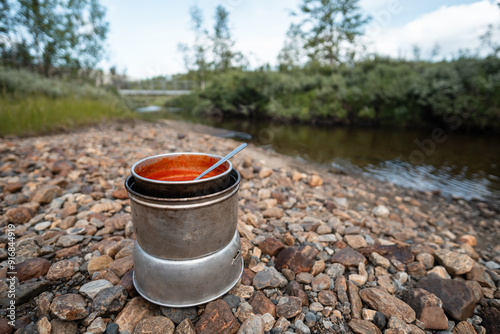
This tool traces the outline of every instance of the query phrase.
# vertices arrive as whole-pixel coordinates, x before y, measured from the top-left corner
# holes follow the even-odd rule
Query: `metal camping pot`
[[[216,161],[222,157],[197,153],[173,153],[144,159],[133,165],[132,174],[125,182],[131,204],[132,218],[136,240],[134,251],[134,284],[138,292],[146,299],[160,305],[174,307],[184,307],[202,304],[217,298],[232,288],[240,278],[243,270],[243,261],[240,255],[240,239],[236,230],[238,206],[237,197],[241,178],[237,170],[233,169],[231,163],[223,164],[216,175],[197,181],[166,181],[150,179],[144,171],[160,161],[161,168],[156,168],[152,171],[175,169],[177,159],[184,161],[195,161],[207,159]],[[204,169],[200,171],[188,164],[189,173],[200,174]],[[181,186],[186,182],[186,190]]]

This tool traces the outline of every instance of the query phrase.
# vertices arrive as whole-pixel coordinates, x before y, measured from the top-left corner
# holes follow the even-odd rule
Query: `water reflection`
[[[392,129],[352,128],[325,127],[291,124],[277,120],[272,121],[222,120],[216,122],[208,120],[194,119],[181,113],[169,114],[165,117],[194,121],[236,131],[235,137],[267,147],[277,152],[329,165],[353,173],[359,173],[407,187],[428,191],[440,190],[443,195],[454,195],[469,199],[500,199],[500,148],[497,137],[456,133],[447,134],[447,139],[441,143],[435,143],[423,149],[415,141],[430,143],[432,131]],[[418,156],[423,157],[422,161],[415,161],[411,156],[414,151],[420,152]]]

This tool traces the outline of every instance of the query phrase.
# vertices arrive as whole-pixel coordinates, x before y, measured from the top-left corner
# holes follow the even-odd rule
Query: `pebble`
[[[264,334],[265,330],[265,326],[264,322],[261,317],[262,316],[258,316],[254,315],[246,319],[242,324],[238,330],[237,334]]]
[[[91,299],[94,299],[98,293],[99,293],[103,290],[114,286],[113,285],[112,283],[104,279],[100,279],[98,280],[92,281],[83,285],[79,290],[79,293]]]
[[[122,286],[118,285],[103,289],[93,298],[92,305],[92,312],[96,312],[98,316],[112,313],[117,312],[121,310],[125,304],[128,294]]]
[[[226,302],[222,300],[216,300],[208,303],[203,314],[198,321],[195,327],[197,334],[228,333],[236,333],[240,326],[239,321],[235,318]]]
[[[79,270],[79,265],[75,261],[69,260],[62,260],[52,264],[47,273],[46,278],[53,281],[58,280],[64,278],[68,278],[70,277]]]
[[[450,274],[455,275],[461,275],[467,273],[473,268],[474,260],[467,255],[454,252],[443,249],[438,249],[434,254],[438,262],[445,267]]]
[[[302,306],[302,302],[300,298],[292,296],[285,296],[280,299],[276,307],[276,315],[279,317],[283,317],[287,319],[293,318],[301,312]]]
[[[221,155],[234,144],[218,137],[220,152],[211,147],[211,136],[198,136],[193,141],[191,132],[183,129],[181,141],[177,123],[123,125],[124,132],[111,128],[51,136],[0,141],[4,197],[0,203],[1,221],[15,224],[17,265],[16,307],[23,314],[19,319],[20,332],[89,333],[122,333],[158,332],[195,334],[197,328],[203,332],[312,333],[347,332],[388,333],[461,332],[495,332],[500,296],[498,272],[500,251],[493,238],[500,226],[497,213],[488,206],[402,189],[387,183],[345,175],[318,172],[310,165],[306,174],[290,168],[271,165],[280,159],[254,159],[244,155],[235,157],[233,163],[243,176],[238,199],[238,223],[245,266],[241,281],[226,295],[208,305],[183,309],[160,308],[138,296],[132,282],[134,233],[130,201],[123,183],[129,172],[130,164],[156,152],[163,145],[170,151],[207,150]],[[59,304],[59,297],[72,295],[81,300],[67,314],[80,314],[83,318],[66,321],[57,317],[50,307]],[[6,302],[6,267],[0,270],[0,303]],[[6,234],[0,236],[0,261],[8,258]],[[404,295],[416,291],[427,291],[410,300]],[[405,323],[412,318],[407,306],[415,312],[416,320],[411,324]],[[115,289],[104,298],[101,294],[109,289]],[[252,154],[268,156],[257,149]],[[365,295],[376,294],[376,302]],[[442,299],[442,307],[433,297]]]
[[[415,319],[416,315],[414,310],[407,304],[402,301],[396,297],[388,293],[378,289],[372,288],[368,288],[360,291],[359,295],[364,302],[370,307],[387,315],[396,315],[401,317],[404,321],[408,323],[412,323]]]
[[[171,320],[166,317],[162,316],[154,316],[145,318],[138,322],[133,333],[136,334],[153,334],[157,333],[168,334],[174,334],[175,326]]]
[[[442,302],[443,308],[453,319],[461,321],[471,317],[474,311],[475,303],[473,291],[464,282],[457,280],[445,279],[434,277],[428,279],[422,280],[417,283],[416,287],[423,289],[437,296]]]
[[[73,294],[71,293],[69,294],[60,295],[54,298],[50,306],[50,310],[52,314],[60,319],[65,321],[69,321],[81,319],[85,318],[88,314],[86,307],[85,301],[82,296],[78,294]]]

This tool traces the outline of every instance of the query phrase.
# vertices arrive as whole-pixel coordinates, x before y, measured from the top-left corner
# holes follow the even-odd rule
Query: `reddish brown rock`
[[[226,302],[222,300],[218,300],[211,302],[207,305],[203,314],[196,325],[196,330],[197,334],[211,334],[215,333],[226,334],[232,334],[236,333],[240,325],[237,319],[235,318]]]
[[[152,317],[144,318],[137,324],[133,333],[136,334],[156,334],[160,333],[165,334],[173,334],[174,332],[175,326],[171,320],[166,317],[162,316],[154,316]]]
[[[62,260],[51,265],[51,266],[46,275],[47,280],[58,280],[64,278],[68,278],[70,277],[79,270],[79,265],[75,261],[67,260]]]
[[[13,224],[23,224],[27,222],[33,217],[33,213],[28,208],[21,206],[20,207],[9,209],[6,214],[8,221]]]
[[[130,214],[128,213],[118,213],[104,221],[105,228],[107,228],[111,232],[124,230],[127,223],[132,219]],[[109,256],[113,256],[115,255],[111,255]]]
[[[434,294],[442,301],[444,311],[454,319],[460,321],[465,320],[473,315],[475,304],[474,295],[470,288],[463,282],[458,280],[445,279],[435,277],[427,279],[423,279],[417,283],[416,287],[426,290]]]
[[[288,319],[294,317],[300,313],[302,309],[302,303],[300,299],[301,298],[290,296],[292,297],[285,296],[280,299],[276,307],[276,315],[279,317],[283,317]]]
[[[252,297],[250,304],[253,308],[254,314],[260,314],[262,315],[266,313],[270,313],[274,318],[276,316],[276,312],[274,303],[265,296],[265,294],[260,291],[256,291]]]
[[[301,272],[309,272],[313,264],[313,260],[305,255],[299,249],[292,247],[288,247],[279,252],[276,257],[275,266],[277,270],[281,270],[286,268],[292,270],[297,274]]]
[[[0,333],[10,334],[12,333],[14,329],[13,326],[9,325],[9,322],[10,320],[6,318],[0,318]]]
[[[361,317],[362,302],[359,296],[359,289],[354,282],[350,281],[347,282],[348,286],[348,294],[351,306],[351,317],[354,319],[360,319]]]
[[[414,261],[407,264],[407,270],[406,270],[409,275],[414,277],[421,278],[426,276],[426,269],[424,264],[418,261]]]
[[[248,268],[244,268],[243,273],[241,279],[241,284],[251,286],[253,283],[253,278],[255,277],[255,273],[249,269]]]
[[[126,190],[122,185],[121,187],[119,187],[112,192],[112,196],[117,199],[126,199],[128,198],[128,194]]]
[[[425,328],[427,329],[440,330],[444,330],[448,328],[448,320],[442,308],[435,306],[425,307],[422,311],[418,319],[425,324]]]
[[[279,252],[286,247],[282,242],[275,238],[270,237],[266,239],[257,246],[262,250],[263,254],[267,254],[271,256],[275,256]]]
[[[23,184],[19,182],[10,182],[5,185],[5,189],[6,191],[11,193],[15,193],[21,190],[23,186]]]
[[[303,306],[308,306],[309,304],[308,296],[307,295],[303,289],[301,284],[300,284],[296,281],[291,281],[288,285],[287,287],[286,294],[290,296],[294,296],[299,298],[301,301]]]
[[[134,265],[133,260],[133,256],[126,256],[128,257],[121,258],[117,260],[116,260],[109,264],[109,269],[112,270],[120,279],[124,274],[133,269]]]
[[[127,331],[131,333],[133,332],[138,322],[147,317],[155,316],[154,315],[157,309],[157,308],[154,304],[150,303],[141,297],[135,297],[131,300],[130,300],[120,312],[116,318],[114,322],[119,325],[119,331]]]
[[[64,258],[71,257],[80,253],[83,246],[82,244],[77,244],[73,246],[68,248],[63,248],[55,252],[55,258]]]
[[[361,334],[382,334],[381,330],[374,324],[367,320],[353,319],[348,324],[349,328],[354,332],[352,333]]]
[[[475,263],[472,268],[466,275],[466,279],[470,281],[477,281],[481,286],[491,288],[493,289],[496,288],[495,283],[489,274],[488,274],[483,266],[477,263]]]
[[[401,262],[406,264],[411,262],[415,259],[409,247],[404,246],[397,244],[395,245],[374,245],[363,248],[358,249],[364,256],[369,257],[372,252],[375,252],[391,260],[396,259]]]
[[[367,262],[366,258],[362,254],[355,250],[349,247],[345,247],[335,252],[330,261],[334,263],[340,263],[347,267],[358,267],[359,263],[363,263],[366,264]]]
[[[456,325],[452,331],[453,334],[477,334],[476,330],[474,329],[473,325],[465,321],[462,321]]]
[[[416,317],[415,312],[410,306],[401,300],[394,296],[386,292],[379,289],[373,288],[368,288],[366,289],[362,289],[359,294],[362,300],[368,305],[372,308],[382,313],[387,316],[395,315],[404,320],[405,322],[410,323],[414,321]]]
[[[486,329],[486,333],[500,333],[500,311],[496,308],[491,307],[487,307],[485,308],[484,308],[481,314],[483,321],[481,325]]]
[[[50,308],[51,312],[61,320],[69,321],[81,319],[85,318],[89,314],[85,306],[85,300],[81,295],[77,294],[65,294],[55,297],[52,301]]]
[[[337,304],[337,298],[334,292],[330,290],[323,290],[318,293],[318,300],[322,305],[327,306],[331,306],[335,307]]]
[[[122,277],[118,284],[119,285],[123,286],[127,291],[129,296],[134,297],[138,295],[138,294],[133,283],[133,270],[130,270]]]
[[[50,261],[42,258],[32,258],[27,260],[16,265],[17,278],[20,282],[34,278],[37,278],[46,274],[51,266]]]

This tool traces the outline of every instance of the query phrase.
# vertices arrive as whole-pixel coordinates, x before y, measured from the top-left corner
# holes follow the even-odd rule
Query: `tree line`
[[[302,0],[297,11],[291,13],[295,19],[288,29],[284,45],[278,56],[278,68],[266,65],[254,70],[249,70],[242,54],[234,51],[234,44],[228,26],[228,12],[221,6],[217,7],[213,33],[203,28],[203,15],[198,7],[191,8],[191,17],[195,39],[191,46],[184,45],[180,48],[186,60],[187,73],[181,77],[198,81],[198,89],[190,95],[180,97],[167,103],[172,106],[181,106],[197,114],[222,113],[227,116],[258,118],[279,118],[304,122],[336,124],[353,124],[419,126],[442,126],[449,129],[481,130],[500,130],[500,61],[498,57],[500,46],[493,38],[496,26],[489,26],[488,31],[481,36],[482,45],[489,47],[489,55],[481,57],[470,51],[462,51],[455,59],[438,61],[422,60],[419,47],[414,47],[414,59],[397,59],[366,53],[362,40],[364,29],[371,18],[363,14],[358,0]],[[219,47],[221,40],[225,48]]]
[[[48,77],[59,76],[68,76],[89,77],[95,70],[97,65],[103,58],[105,51],[104,43],[109,29],[109,23],[105,20],[106,9],[96,0],[20,0],[16,1],[6,0],[0,0],[0,65],[17,68],[26,68],[40,73]]]

